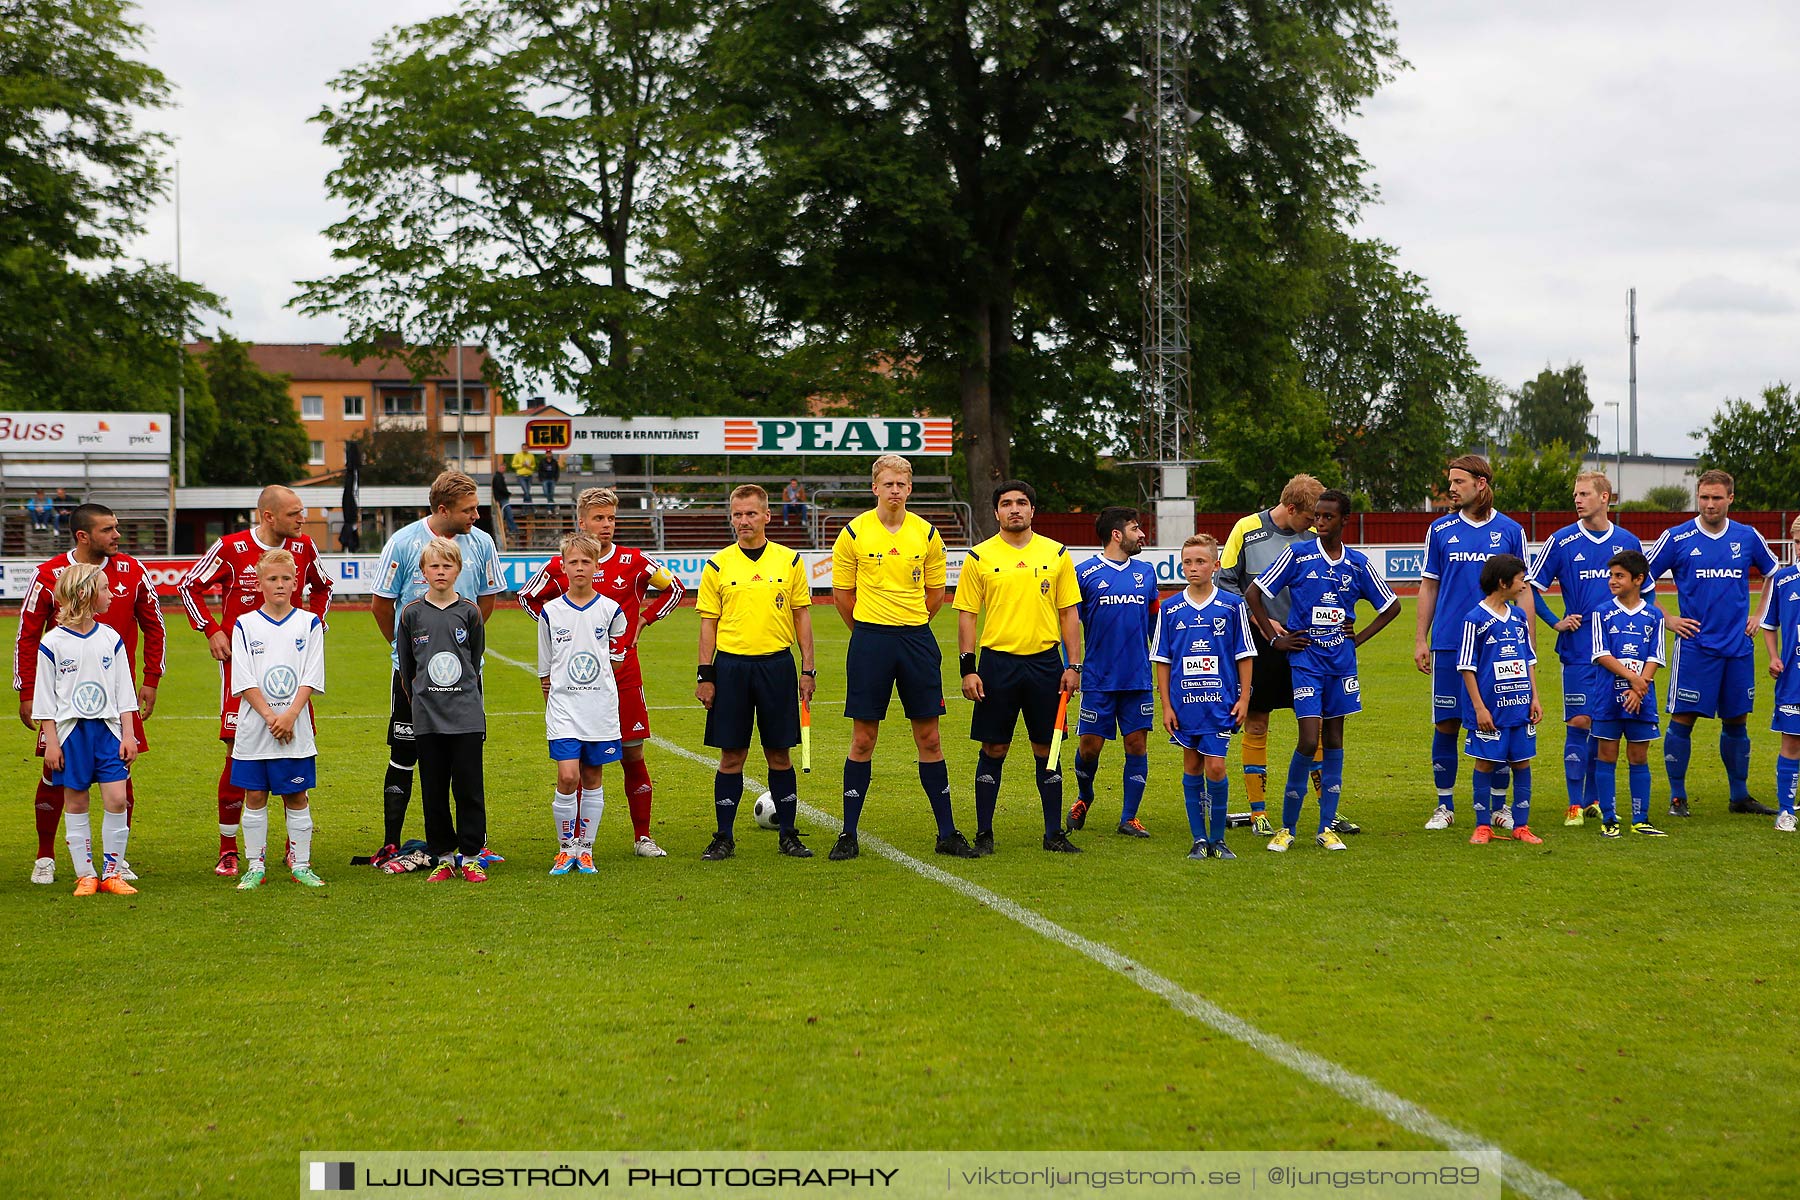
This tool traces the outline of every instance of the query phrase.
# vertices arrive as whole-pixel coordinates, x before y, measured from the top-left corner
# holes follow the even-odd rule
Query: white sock
[[[236,838],[239,833],[240,826],[236,824],[226,824],[220,823],[219,828],[221,838]]]
[[[102,822],[102,844],[106,875],[116,874],[125,858],[129,832],[127,812],[104,811]]]
[[[591,850],[604,810],[604,787],[597,787],[592,789],[582,788],[579,794],[580,815],[579,830],[579,840],[583,849]]]
[[[242,813],[241,822],[243,838],[244,855],[247,861],[252,863],[263,862],[265,858],[269,823],[267,807],[252,809],[247,804]]]
[[[314,826],[310,804],[297,809],[286,809],[286,824],[287,836],[292,846],[293,863],[296,868],[310,866],[310,855]]]
[[[91,851],[91,821],[88,813],[74,813],[65,811],[64,818],[65,836],[76,876],[90,876],[95,874]]]
[[[578,815],[578,798],[576,794],[567,794],[556,790],[553,802],[553,816],[556,826],[559,847],[568,847],[576,841]]]

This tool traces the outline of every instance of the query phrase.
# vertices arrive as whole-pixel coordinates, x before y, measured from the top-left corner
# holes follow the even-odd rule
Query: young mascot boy
[[[1464,752],[1474,760],[1474,807],[1477,825],[1470,839],[1472,844],[1488,844],[1496,836],[1507,837],[1505,829],[1496,835],[1492,827],[1492,776],[1497,768],[1510,765],[1514,791],[1512,838],[1536,845],[1543,840],[1530,830],[1531,766],[1541,708],[1536,694],[1535,657],[1527,616],[1517,605],[1530,591],[1525,561],[1513,554],[1498,554],[1482,565],[1479,582],[1485,598],[1464,616],[1458,667],[1469,701],[1464,723],[1467,734]]]
[[[324,886],[309,862],[314,828],[308,790],[316,786],[316,742],[309,700],[324,691],[324,625],[318,616],[292,606],[300,577],[294,556],[284,548],[265,552],[256,566],[262,606],[238,617],[232,626],[233,689],[241,699],[232,749],[231,783],[245,792],[241,823],[247,864],[237,890],[256,890],[265,879],[269,821],[267,804],[270,794],[281,795],[292,856],[291,878],[309,887]]]
[[[1183,790],[1193,843],[1188,859],[1237,858],[1225,843],[1228,800],[1226,757],[1231,734],[1242,725],[1248,710],[1255,647],[1248,612],[1243,599],[1213,586],[1218,557],[1217,541],[1206,534],[1189,537],[1182,546],[1182,568],[1188,587],[1161,606],[1150,654],[1162,703],[1163,726],[1184,752]]]
[[[1664,661],[1664,615],[1640,596],[1649,571],[1648,560],[1640,551],[1626,550],[1615,554],[1607,563],[1613,602],[1591,614],[1591,659],[1599,671],[1600,690],[1590,700],[1591,730],[1596,742],[1596,795],[1601,807],[1602,836],[1616,839],[1620,833],[1616,816],[1616,769],[1621,738],[1627,743],[1632,830],[1646,836],[1665,836],[1647,820],[1651,786],[1648,745],[1659,736],[1654,676]]]
[[[628,640],[628,619],[618,604],[594,591],[593,581],[602,554],[598,540],[581,532],[562,539],[560,564],[567,580],[566,591],[544,604],[538,615],[538,672],[546,703],[546,722],[550,756],[558,768],[553,811],[559,848],[549,874],[564,876],[572,867],[584,875],[596,873],[591,851],[604,809],[603,764],[621,761],[620,702],[613,664],[623,661]]]
[[[37,682],[31,712],[45,738],[45,765],[54,783],[63,788],[65,837],[77,878],[74,895],[89,896],[100,890],[121,896],[137,892],[121,875],[130,831],[126,813],[128,768],[139,752],[135,731],[138,704],[123,643],[117,633],[94,619],[108,609],[112,597],[102,567],[72,562],[58,578],[53,594],[61,622],[40,641]],[[90,788],[99,782],[104,810],[102,826],[103,870],[97,877],[92,859]]]

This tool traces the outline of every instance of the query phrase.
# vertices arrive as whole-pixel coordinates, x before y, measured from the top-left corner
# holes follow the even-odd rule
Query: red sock
[[[217,785],[217,806],[220,829],[220,853],[233,853],[237,851],[236,830],[241,821],[244,795],[244,790],[231,783],[231,761],[229,751]],[[224,827],[229,827],[234,831],[228,834],[224,832]]]
[[[129,777],[127,781],[127,808],[126,812],[128,828],[130,828],[134,816],[135,802],[135,796],[133,782]]]
[[[653,794],[651,779],[646,762],[642,759],[635,761],[627,760],[622,764],[628,803],[635,837],[649,837]]]
[[[39,858],[55,858],[55,840],[64,807],[64,789],[59,785],[52,784],[46,774],[41,777],[36,790],[34,804]]]

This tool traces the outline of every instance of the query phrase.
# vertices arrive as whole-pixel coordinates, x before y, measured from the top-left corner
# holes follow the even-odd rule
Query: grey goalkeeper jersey
[[[485,733],[485,717],[480,666],[484,648],[484,628],[478,606],[460,597],[453,604],[441,609],[424,597],[410,603],[400,612],[395,641],[400,677],[411,695],[414,734]]]
[[[1273,521],[1272,510],[1262,510],[1242,518],[1234,527],[1220,554],[1220,569],[1215,578],[1219,587],[1240,596],[1245,596],[1253,582],[1293,543],[1313,536],[1309,530],[1284,531]],[[1265,606],[1272,620],[1285,625],[1291,603],[1290,595],[1284,589],[1278,596],[1264,598]]]

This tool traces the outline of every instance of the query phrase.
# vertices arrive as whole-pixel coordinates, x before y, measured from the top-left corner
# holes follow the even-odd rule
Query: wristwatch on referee
[[[799,672],[802,676],[816,678],[818,673],[816,669],[803,669]]]

